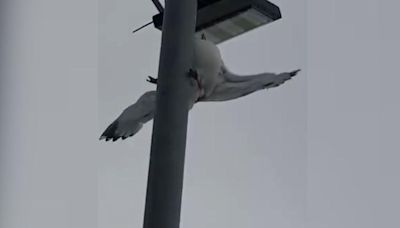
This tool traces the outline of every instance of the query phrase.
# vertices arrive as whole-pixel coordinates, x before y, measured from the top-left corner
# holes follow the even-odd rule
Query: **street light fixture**
[[[196,30],[196,34],[199,35],[204,33],[208,39],[218,44],[244,33],[264,25],[272,22],[281,18],[281,13],[279,7],[272,3],[266,0],[198,0],[198,8]],[[162,30],[163,18],[163,12],[161,12],[153,17],[153,22],[155,27]]]

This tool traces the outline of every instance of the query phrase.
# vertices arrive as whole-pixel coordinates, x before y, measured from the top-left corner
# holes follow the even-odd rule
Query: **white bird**
[[[276,87],[295,76],[300,70],[278,74],[270,73],[264,73],[253,75],[241,76],[231,73],[226,67],[223,61],[218,47],[213,43],[207,40],[203,34],[201,39],[195,39],[194,48],[193,69],[190,70],[195,92],[190,99],[189,109],[197,102],[202,101],[225,101],[235,99],[244,96],[262,89],[266,89]],[[125,109],[119,117],[112,123],[108,127],[101,136],[100,140],[104,139],[107,141],[111,140],[115,141],[120,138],[125,139],[135,134],[141,129],[143,125],[154,117],[154,113],[156,100],[156,91],[148,91],[141,96],[134,104]],[[157,84],[157,79],[150,77],[147,81]]]

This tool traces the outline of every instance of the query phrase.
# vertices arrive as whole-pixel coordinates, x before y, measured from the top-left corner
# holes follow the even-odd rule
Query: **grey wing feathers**
[[[267,86],[275,87],[290,79],[298,74],[301,70],[299,69],[291,72],[287,72],[278,74],[272,73],[264,73],[253,75],[246,76],[242,76],[236,75],[230,72],[224,67],[222,69],[221,75],[227,83],[228,82],[236,83],[247,82],[254,82],[263,83],[265,87],[265,88],[269,88]]]
[[[234,99],[245,96],[252,93],[262,89],[266,89],[276,87],[282,84],[296,75],[300,70],[284,73],[277,74],[271,73],[263,73],[254,75],[244,76],[240,76],[229,72],[226,68],[222,68],[220,76],[222,79],[222,83],[218,84],[213,91],[208,97],[201,98],[200,101],[225,101]]]
[[[149,91],[144,94],[139,98],[137,102],[125,109],[119,117],[108,126],[101,136],[100,140],[104,139],[107,141],[111,140],[115,141],[120,138],[124,140],[125,139],[132,136],[138,132],[142,128],[143,124],[147,122],[153,118],[156,100],[156,91]]]
[[[301,70],[295,70],[295,71],[278,74],[270,78],[270,82],[268,82],[264,84],[264,88],[272,88],[280,86],[282,84],[288,80],[289,80],[293,77],[297,75],[297,73]]]

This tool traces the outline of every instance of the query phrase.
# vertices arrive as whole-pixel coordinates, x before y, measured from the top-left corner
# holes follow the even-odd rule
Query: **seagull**
[[[235,74],[228,70],[224,63],[220,52],[217,46],[203,35],[199,38],[195,38],[194,43],[194,54],[192,66],[193,68],[189,70],[187,75],[190,77],[192,86],[194,91],[189,100],[189,109],[191,109],[195,103],[199,102],[220,101],[226,101],[239,98],[260,90],[277,87],[298,74],[300,69],[294,71],[281,73],[277,74],[273,73],[263,73],[243,76]],[[112,122],[101,135],[100,140],[102,139],[115,141],[121,138],[123,140],[136,134],[142,127],[147,122],[153,119],[156,105],[156,91],[147,91],[136,102],[124,110],[117,119]],[[157,79],[149,76],[147,81],[157,85]]]

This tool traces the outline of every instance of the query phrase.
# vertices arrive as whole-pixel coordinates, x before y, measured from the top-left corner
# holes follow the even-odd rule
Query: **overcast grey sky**
[[[182,218],[182,227],[316,227],[370,228],[399,226],[399,160],[397,140],[399,135],[399,80],[397,68],[400,34],[397,28],[399,3],[387,0],[309,1],[273,0],[281,8],[284,19],[220,45],[221,52],[228,67],[236,73],[279,72],[301,68],[303,73],[277,89],[262,91],[241,99],[224,103],[204,103],[196,105],[190,114]],[[134,137],[124,142],[108,143],[97,141],[99,134],[124,108],[136,100],[143,92],[155,88],[144,80],[147,75],[156,75],[161,33],[149,28],[131,36],[130,31],[148,21],[156,11],[150,2],[126,1],[2,0],[1,15],[0,144],[0,228],[51,227],[141,227],[142,223],[151,131],[151,122]]]

